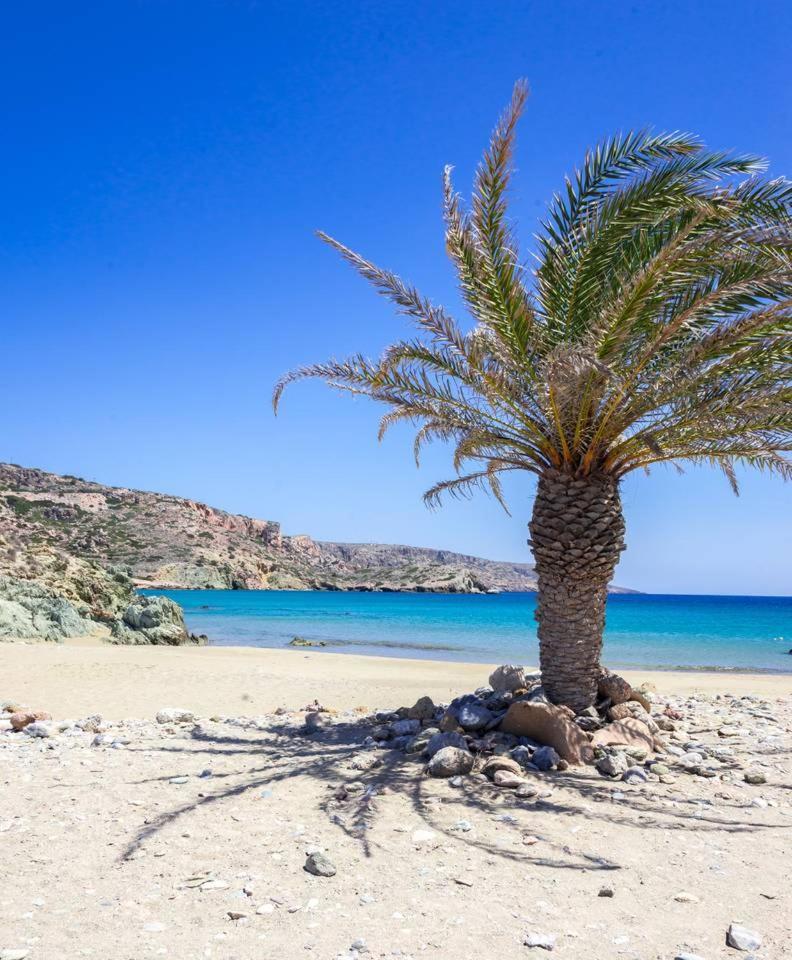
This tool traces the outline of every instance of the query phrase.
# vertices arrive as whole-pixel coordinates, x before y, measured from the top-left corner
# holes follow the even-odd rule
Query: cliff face
[[[529,564],[500,563],[446,551],[402,546],[317,542],[306,536],[284,536],[277,522],[234,515],[185,498],[100,485],[76,478],[0,463],[0,536],[19,550],[52,549],[103,567],[126,567],[139,586],[190,588],[288,589],[473,592],[493,590],[534,590],[537,582]]]

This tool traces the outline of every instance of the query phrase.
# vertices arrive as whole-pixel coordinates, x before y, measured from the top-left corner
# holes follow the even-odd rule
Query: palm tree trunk
[[[607,588],[624,545],[625,528],[617,480],[607,476],[592,476],[578,479],[550,469],[540,476],[529,530],[538,579],[537,619],[543,685],[549,699],[580,712],[595,701],[599,674]]]

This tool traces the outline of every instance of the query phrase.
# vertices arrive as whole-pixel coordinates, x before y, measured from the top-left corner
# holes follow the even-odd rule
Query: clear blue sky
[[[282,523],[285,531],[327,539],[372,540],[444,547],[501,559],[530,560],[525,541],[532,482],[518,479],[508,485],[513,519],[485,497],[430,513],[421,504],[420,491],[448,473],[447,454],[438,448],[416,472],[406,430],[376,444],[374,406],[307,383],[291,390],[276,421],[268,405],[273,380],[293,365],[359,350],[374,355],[405,328],[384,303],[312,236],[320,227],[417,283],[428,296],[457,307],[453,276],[443,254],[439,193],[441,166],[452,161],[463,190],[516,77],[527,77],[534,91],[521,129],[514,210],[527,244],[549,196],[590,143],[617,129],[648,125],[699,132],[711,145],[761,152],[772,159],[771,174],[792,174],[789,65],[792,13],[789,3],[591,2],[276,3],[188,1],[32,3],[6,4],[0,48],[2,255],[0,259],[0,458],[111,483],[172,492]],[[719,474],[694,470],[632,478],[624,489],[629,545],[616,579],[646,591],[792,594],[792,487],[765,477],[745,478],[739,501]]]

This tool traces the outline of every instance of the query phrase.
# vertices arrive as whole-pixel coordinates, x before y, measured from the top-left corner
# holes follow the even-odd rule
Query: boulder
[[[439,750],[449,746],[456,747],[463,750],[468,750],[467,742],[461,734],[452,731],[450,732],[436,732],[431,737],[426,745],[425,752],[431,757],[435,755]]]
[[[163,645],[179,645],[196,642],[186,629],[182,608],[168,597],[140,595],[136,597],[125,610],[121,619],[115,620],[111,626],[111,635],[109,642],[119,644],[140,645],[144,644]]]
[[[22,639],[60,642],[65,638],[80,636],[88,633],[96,626],[82,617],[80,612],[74,604],[52,590],[33,582],[0,575],[0,639]]]
[[[421,721],[433,719],[435,712],[435,704],[429,696],[425,696],[418,699],[412,707],[407,710],[407,718]]]
[[[509,770],[498,770],[494,773],[493,782],[498,786],[510,789],[515,789],[523,784],[525,781],[524,777]]]
[[[541,771],[550,771],[558,765],[563,762],[557,751],[551,746],[542,746],[535,751],[531,761],[534,766]]]
[[[613,705],[620,704],[630,700],[633,696],[633,690],[628,681],[616,674],[604,671],[598,683],[598,693],[600,698],[606,698],[610,700]]]
[[[578,727],[570,717],[571,711],[563,707],[534,701],[522,700],[511,705],[500,725],[502,731],[520,736],[527,736],[543,745],[552,746],[562,758],[573,764],[592,762],[593,753],[586,734]]]
[[[459,724],[465,731],[476,731],[487,727],[493,718],[492,713],[485,706],[475,703],[465,703],[459,707],[456,713],[456,717]]]
[[[655,742],[646,725],[633,718],[627,718],[610,724],[592,735],[591,746],[609,746],[642,747],[651,753],[655,748]]]
[[[447,746],[437,751],[428,763],[427,772],[434,777],[446,778],[468,773],[472,770],[474,759],[470,752],[457,747]]]
[[[488,759],[482,768],[482,771],[488,778],[492,780],[497,772],[509,772],[521,777],[523,773],[523,770],[519,763],[509,757],[503,756],[495,756]]]
[[[496,668],[489,676],[489,685],[496,693],[510,693],[516,690],[526,688],[527,684],[524,667],[510,664],[506,664]]]

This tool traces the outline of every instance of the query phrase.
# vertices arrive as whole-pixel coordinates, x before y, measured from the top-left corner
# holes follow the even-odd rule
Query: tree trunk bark
[[[551,702],[567,705],[578,713],[595,702],[597,692],[607,589],[624,544],[625,528],[617,480],[603,475],[577,479],[554,470],[548,470],[539,477],[532,518],[529,527],[538,580],[538,594],[536,610],[543,686]]]

